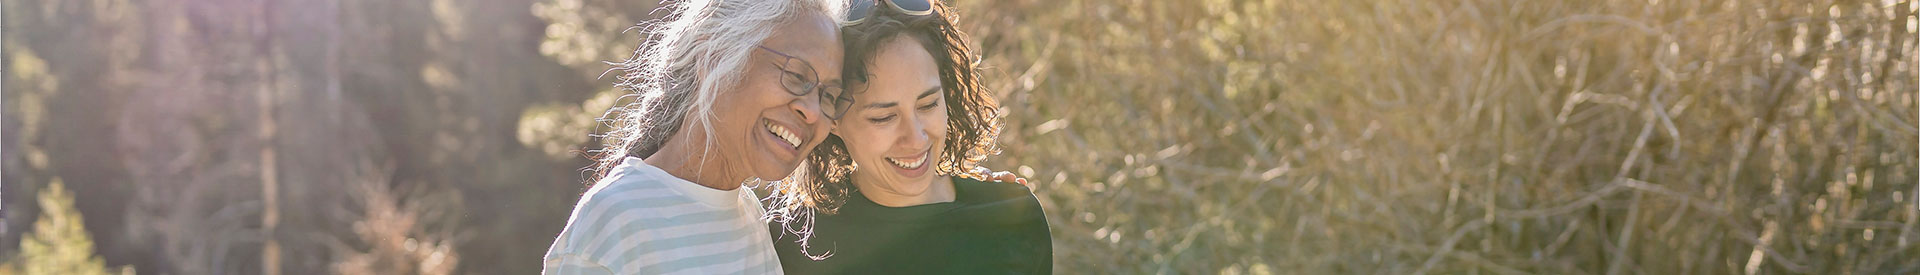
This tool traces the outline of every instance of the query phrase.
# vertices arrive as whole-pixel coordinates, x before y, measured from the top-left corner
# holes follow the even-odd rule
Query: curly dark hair
[[[872,76],[869,67],[883,45],[895,38],[909,38],[917,42],[935,58],[947,105],[949,133],[945,142],[945,152],[937,158],[935,169],[941,175],[979,177],[970,173],[986,157],[1000,153],[995,141],[1001,127],[997,101],[980,79],[977,58],[966,44],[967,36],[954,25],[955,19],[949,7],[938,1],[931,1],[934,13],[927,15],[909,15],[888,7],[876,7],[871,15],[857,24],[842,27],[842,38],[845,48],[843,75],[849,85],[863,85]],[[807,229],[792,227],[796,216],[808,216],[812,212],[834,214],[847,198],[858,192],[849,181],[854,165],[843,139],[831,135],[808,155],[798,171],[775,188],[772,206],[776,215],[789,224],[788,230],[807,236]]]

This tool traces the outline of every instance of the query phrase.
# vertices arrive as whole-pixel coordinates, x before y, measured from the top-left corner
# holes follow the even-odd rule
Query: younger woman
[[[776,249],[786,272],[798,274],[1045,274],[1051,271],[1051,239],[1044,214],[1036,198],[1023,185],[987,182],[961,177],[987,156],[998,152],[993,143],[999,127],[993,96],[982,87],[963,33],[957,30],[945,6],[926,0],[896,0],[892,1],[853,1],[848,11],[850,25],[842,28],[846,52],[843,74],[854,102],[832,132],[780,191],[787,201],[774,205],[787,213],[801,213],[802,218],[775,225]],[[813,213],[809,228],[805,213]]]

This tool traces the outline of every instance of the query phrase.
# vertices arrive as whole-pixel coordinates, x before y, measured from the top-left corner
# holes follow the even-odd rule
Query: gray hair
[[[607,72],[619,71],[617,87],[636,97],[635,101],[609,110],[599,120],[611,129],[601,135],[603,148],[594,152],[598,153],[589,182],[597,181],[628,156],[648,157],[658,151],[666,141],[677,132],[684,121],[709,133],[713,132],[712,119],[716,102],[723,92],[738,86],[742,81],[751,52],[781,26],[803,15],[816,14],[837,22],[846,11],[842,0],[689,0],[666,4],[659,9],[671,12],[665,18],[635,26],[646,39],[627,60],[608,63],[614,67]],[[710,149],[715,141],[709,134],[704,147]]]

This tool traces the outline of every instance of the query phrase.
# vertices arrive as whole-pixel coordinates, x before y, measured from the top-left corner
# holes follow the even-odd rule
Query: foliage
[[[280,272],[297,274],[356,271],[451,273],[463,270],[501,270],[516,274],[538,269],[541,250],[557,232],[580,187],[576,169],[586,162],[548,156],[515,142],[515,124],[523,110],[536,103],[581,100],[592,94],[588,78],[540,56],[533,42],[543,37],[528,9],[533,1],[284,1],[280,0],[36,1],[6,0],[6,64],[27,70],[6,70],[5,163],[7,221],[30,221],[33,215],[12,210],[37,209],[12,190],[38,190],[48,178],[59,177],[84,194],[75,206],[87,216],[105,263],[165,274],[268,274],[266,242],[279,244]],[[15,240],[22,223],[9,222],[6,240]],[[392,191],[381,197],[363,193]]]
[[[990,166],[1013,168],[1038,182],[1055,231],[1058,270],[1097,273],[1536,273],[1901,273],[1920,270],[1916,173],[1914,2],[1835,1],[1211,1],[965,1],[961,7],[990,64],[1003,70],[995,80],[1010,103],[1007,153]]]
[[[21,253],[17,263],[24,274],[42,274],[105,275],[108,269],[94,252],[94,243],[85,230],[80,214],[73,208],[74,196],[59,180],[55,180],[39,193],[39,203],[43,212],[39,220],[34,223],[34,230],[21,241]]]
[[[1005,106],[1004,152],[985,165],[1032,179],[1054,230],[1057,271],[1064,273],[1555,273],[1920,273],[1920,129],[1915,2],[1907,0],[1286,1],[1282,0],[959,0],[960,22],[984,57],[987,80]],[[532,273],[583,187],[581,171],[602,111],[621,102],[601,61],[624,59],[641,38],[626,29],[654,16],[655,1],[579,0],[156,0],[0,1],[7,7],[0,180],[5,182],[6,240],[25,240],[37,212],[54,211],[35,203],[57,178],[77,192],[68,221],[85,221],[98,251],[79,253],[94,266],[128,266],[163,274],[263,273],[262,242],[280,243],[285,273]],[[25,244],[0,256],[22,260]],[[262,225],[273,208],[277,227]]]

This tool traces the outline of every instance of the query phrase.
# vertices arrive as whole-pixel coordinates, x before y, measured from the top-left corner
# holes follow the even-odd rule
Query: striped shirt
[[[749,187],[726,191],[716,190],[675,177],[634,157],[628,157],[607,176],[586,192],[573,211],[566,226],[544,256],[543,274],[781,274],[781,267],[763,218],[765,212]]]

